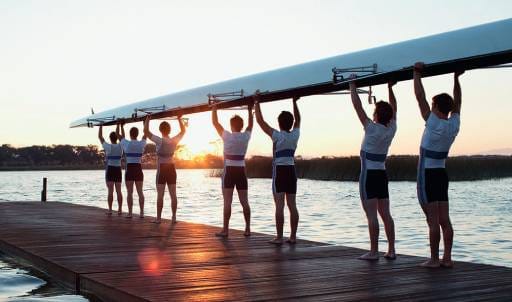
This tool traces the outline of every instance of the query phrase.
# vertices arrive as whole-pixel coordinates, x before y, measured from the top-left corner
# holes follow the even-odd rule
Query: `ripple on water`
[[[85,302],[89,300],[79,295],[68,294],[66,290],[57,286],[48,283],[44,280],[31,274],[28,270],[20,267],[10,259],[0,254],[0,301],[38,301],[43,302],[56,301]]]

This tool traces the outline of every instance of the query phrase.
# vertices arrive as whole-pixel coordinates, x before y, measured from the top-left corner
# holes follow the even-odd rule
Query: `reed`
[[[512,156],[458,156],[447,159],[447,168],[450,179],[454,181],[460,181],[494,179],[512,177]],[[326,157],[307,159],[296,159],[296,171],[299,178],[318,180],[353,181],[358,181],[360,170],[360,159],[356,156],[350,157]],[[418,157],[410,155],[401,155],[397,156],[390,156],[386,163],[387,171],[389,179],[393,181],[415,181],[416,179]],[[248,177],[257,178],[270,178],[272,175],[272,159],[269,157],[261,157],[257,156],[247,160],[246,165]]]

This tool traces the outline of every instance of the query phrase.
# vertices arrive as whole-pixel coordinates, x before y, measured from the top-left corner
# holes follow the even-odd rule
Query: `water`
[[[35,271],[31,270],[16,263],[12,259],[0,254],[0,301],[18,302],[16,301],[33,302],[39,301],[52,302],[84,302],[89,300],[81,296],[69,294],[65,289],[53,283],[45,276]]]
[[[502,180],[463,182],[451,182],[450,187],[450,210],[455,232],[453,254],[454,260],[491,264],[512,267],[512,218],[512,178]],[[359,200],[358,183],[352,182],[316,181],[300,179],[298,186],[297,203],[300,211],[299,238],[368,249],[368,239],[366,222]],[[15,200],[39,200],[43,177],[48,177],[48,200],[61,201],[106,208],[106,191],[103,171],[30,171],[26,172],[0,172],[0,201]],[[221,226],[222,204],[219,178],[211,178],[207,170],[179,170],[177,192],[179,200],[178,219]],[[416,199],[416,184],[412,182],[391,182],[390,186],[391,210],[395,220],[397,253],[428,256],[427,229],[425,219]],[[270,179],[249,179],[249,196],[252,209],[252,230],[258,232],[274,234],[273,207]],[[154,216],[156,211],[155,170],[145,170],[146,214]],[[231,228],[243,229],[244,225],[241,207],[234,198]],[[163,216],[170,219],[170,199],[166,196]],[[380,249],[385,251],[386,245],[382,224]],[[137,199],[135,195],[134,213],[138,212]],[[0,280],[10,279],[0,272]]]

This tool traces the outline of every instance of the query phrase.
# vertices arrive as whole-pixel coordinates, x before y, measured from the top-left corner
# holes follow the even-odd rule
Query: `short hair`
[[[294,120],[294,116],[288,111],[283,111],[279,114],[278,119],[278,123],[281,130],[290,131],[292,128]]]
[[[454,101],[452,97],[448,94],[446,93],[442,93],[433,97],[432,100],[433,107],[436,107],[440,112],[444,114],[448,114],[453,110],[454,106]]]
[[[109,139],[110,137],[111,142],[115,144],[117,141],[118,137],[116,133],[117,132],[111,132],[109,135]]]
[[[136,139],[139,133],[139,132],[138,128],[134,127],[133,126],[130,130],[130,137],[134,139]]]
[[[171,127],[169,123],[165,121],[163,121],[162,123],[161,121],[159,128],[160,132],[164,135],[169,135],[170,131],[171,131]]]
[[[238,115],[234,115],[230,120],[230,123],[231,127],[233,130],[238,132],[242,130],[244,123],[243,119]]]
[[[388,125],[388,124],[393,117],[394,114],[392,106],[387,102],[383,101],[380,101],[375,104],[375,111],[377,122],[383,125]]]

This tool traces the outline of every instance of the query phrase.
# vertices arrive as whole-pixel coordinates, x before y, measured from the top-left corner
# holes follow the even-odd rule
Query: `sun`
[[[182,145],[182,149],[179,153],[179,157],[182,159],[191,159],[209,154],[218,155],[220,154],[222,144],[220,138],[211,124],[209,115],[200,114],[194,116],[190,120],[186,133],[180,143]]]

